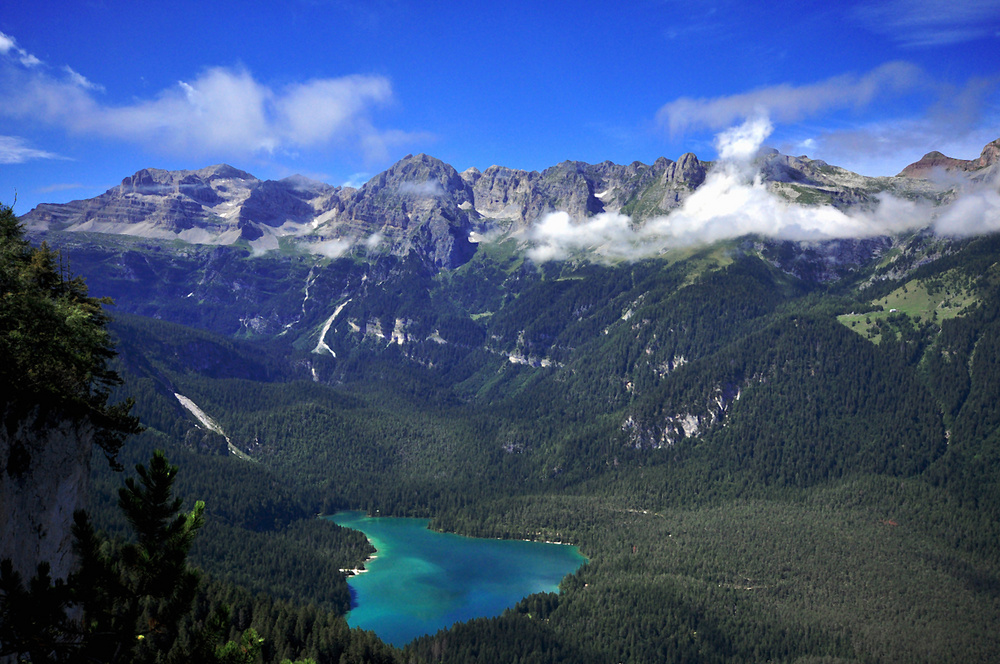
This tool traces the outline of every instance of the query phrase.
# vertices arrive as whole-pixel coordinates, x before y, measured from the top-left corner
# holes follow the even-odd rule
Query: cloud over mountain
[[[955,236],[979,234],[1000,230],[1000,196],[995,182],[968,186],[950,203],[937,209],[929,203],[909,200],[882,193],[876,196],[874,207],[857,206],[845,211],[829,205],[801,205],[786,200],[767,187],[755,158],[772,128],[767,117],[759,116],[718,134],[715,145],[721,157],[700,187],[691,192],[680,207],[666,215],[653,217],[641,223],[619,212],[607,212],[576,220],[564,211],[551,212],[527,230],[526,237],[532,245],[528,255],[540,262],[582,253],[604,260],[632,260],[655,256],[673,248],[701,244],[753,234],[784,240],[813,241],[852,238],[856,239],[897,233],[932,225],[938,234]]]
[[[1000,191],[998,191],[998,182],[991,185],[979,185],[964,193],[945,209],[935,222],[935,231],[942,235],[960,237],[985,234],[1000,231]]]
[[[849,73],[806,84],[782,83],[735,94],[701,98],[681,97],[661,106],[655,117],[659,126],[673,137],[701,130],[718,131],[763,113],[778,125],[782,149],[803,152],[861,173],[872,175],[891,175],[920,156],[922,146],[932,145],[953,154],[969,154],[996,137],[997,109],[1000,102],[1000,76],[970,76],[963,82],[947,82],[936,78],[921,67],[906,61],[893,61],[861,74]],[[824,118],[846,112],[861,117],[874,108],[879,108],[883,117],[875,120],[828,123]],[[903,110],[915,103],[921,111]]]
[[[360,152],[372,159],[386,159],[389,149],[414,139],[412,134],[378,127],[374,117],[377,110],[393,103],[393,89],[388,78],[376,75],[351,75],[335,78],[321,78],[275,87],[259,81],[245,68],[211,67],[190,80],[183,80],[151,97],[124,104],[109,103],[102,98],[103,87],[68,66],[54,69],[17,46],[15,39],[0,33],[0,89],[5,99],[0,115],[39,122],[81,135],[113,139],[134,143],[154,150],[194,158],[206,155],[239,156],[303,149],[338,148]]]
[[[911,91],[920,86],[923,77],[920,68],[907,62],[891,62],[880,66],[863,75],[845,74],[807,85],[780,84],[733,95],[705,98],[682,97],[661,107],[656,115],[659,123],[674,135],[690,129],[705,128],[715,130],[730,126],[752,116],[763,114],[778,122],[794,122],[818,113],[832,110],[867,106],[878,99]]]

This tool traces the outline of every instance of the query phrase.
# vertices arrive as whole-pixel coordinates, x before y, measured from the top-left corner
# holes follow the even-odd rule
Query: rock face
[[[41,204],[23,218],[29,226],[53,230],[88,231],[185,240],[195,242],[217,237],[220,242],[229,243],[240,237],[236,226],[239,204],[246,200],[259,181],[249,174],[225,165],[219,165],[195,171],[166,171],[158,169],[144,169],[123,180],[121,184],[92,199],[73,201],[64,205]]]
[[[563,162],[540,173],[521,171],[493,165],[483,173],[468,172],[462,176],[472,183],[476,212],[483,218],[504,229],[525,227],[546,213],[556,210],[564,211],[578,219],[604,212],[616,212],[627,210],[641,220],[653,214],[665,214],[705,180],[706,166],[692,154],[685,154],[677,163],[661,157],[651,166],[637,162],[624,166],[606,162],[594,165],[573,161]]]
[[[1000,138],[985,146],[979,158],[971,160],[964,160],[948,157],[937,151],[929,152],[918,161],[909,165],[900,173],[900,177],[920,179],[925,179],[933,176],[935,172],[958,172],[976,174],[974,179],[983,180],[995,176],[998,169],[997,165],[1000,160]]]
[[[343,191],[339,197],[337,214],[325,225],[318,228],[318,232],[330,232],[339,237],[349,236],[358,237],[377,234],[388,241],[394,253],[404,255],[414,252],[439,267],[448,268],[460,266],[470,258],[476,249],[468,237],[477,225],[471,213],[473,193],[467,183],[452,166],[427,155],[406,156],[386,171],[376,176],[360,189]]]
[[[93,437],[92,427],[36,414],[14,425],[0,425],[0,533],[0,559],[9,558],[26,581],[36,573],[38,562],[49,561],[53,578],[66,578],[74,564],[71,529],[74,511],[85,508]]]
[[[358,189],[334,187],[299,176],[265,182],[225,164],[194,171],[142,170],[96,198],[59,205],[40,205],[22,218],[34,230],[89,231],[174,239],[203,244],[244,243],[259,252],[278,248],[280,239],[289,237],[308,250],[329,255],[363,241],[369,249],[403,256],[413,254],[438,270],[462,266],[476,251],[475,234],[519,232],[552,211],[564,211],[576,220],[602,213],[623,213],[636,224],[671,212],[705,181],[712,166],[689,152],[675,161],[660,157],[650,166],[637,161],[627,165],[566,161],[537,173],[493,165],[482,172],[472,168],[460,174],[451,166],[426,154],[408,155]],[[815,160],[765,151],[756,161],[759,177],[774,192],[797,204],[848,207],[874,204],[878,192],[921,196],[941,189],[927,178],[941,169],[980,182],[996,176],[1000,161],[1000,139],[987,145],[979,159],[963,162],[933,151],[895,177],[870,178]]]
[[[22,218],[29,227],[36,230],[101,232],[211,244],[246,243],[258,250],[277,249],[279,237],[292,236],[309,249],[333,241],[377,243],[396,255],[414,254],[438,268],[455,268],[470,259],[476,248],[470,234],[521,230],[548,212],[560,209],[580,218],[607,211],[626,211],[639,217],[666,213],[705,180],[706,166],[690,153],[675,162],[661,157],[651,167],[636,161],[624,167],[607,161],[597,165],[568,161],[538,173],[493,166],[483,172],[472,169],[460,174],[451,166],[426,154],[409,155],[358,189],[334,187],[296,176],[278,181],[261,181],[248,173],[223,164],[192,171],[141,170],[98,197],[64,204],[41,204]]]

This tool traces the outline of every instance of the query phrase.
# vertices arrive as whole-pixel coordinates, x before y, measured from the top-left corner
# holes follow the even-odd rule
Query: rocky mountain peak
[[[341,193],[340,206],[321,231],[354,238],[380,234],[394,253],[403,255],[413,252],[439,267],[455,267],[466,261],[476,250],[469,240],[473,224],[469,214],[473,198],[472,186],[449,164],[425,154],[408,155],[355,191]]]
[[[196,175],[208,179],[228,179],[251,180],[258,180],[255,176],[227,164],[222,163],[204,168],[193,172]]]
[[[482,172],[475,167],[471,167],[460,173],[460,176],[463,180],[473,186],[477,180],[482,176]]]
[[[181,186],[203,185],[209,187],[211,182],[221,180],[234,180],[248,182],[258,182],[257,178],[246,172],[225,164],[220,164],[196,170],[187,170],[171,171],[155,168],[145,168],[141,169],[131,176],[123,179],[119,189],[120,193],[147,193],[158,194],[163,192],[165,187],[178,191]]]
[[[257,251],[277,248],[279,237],[292,235],[322,254],[330,241],[347,246],[370,237],[380,241],[383,249],[402,256],[412,252],[441,269],[459,265],[476,251],[470,233],[516,232],[543,218],[548,212],[563,211],[576,220],[606,212],[627,214],[637,225],[675,209],[704,182],[712,165],[687,152],[674,161],[662,156],[649,165],[636,161],[624,166],[607,161],[596,164],[568,160],[539,172],[494,165],[481,172],[473,167],[459,174],[453,166],[427,154],[407,155],[358,189],[334,187],[297,175],[276,181],[264,181],[224,163],[196,170],[141,169],[97,198],[60,205],[41,205],[23,217],[29,228],[116,233],[216,244],[247,242]],[[1000,142],[989,143],[977,160],[958,160],[933,151],[905,169],[900,178],[868,178],[804,156],[793,158],[768,149],[758,155],[757,166],[771,190],[798,204],[848,206],[870,203],[876,192],[889,189],[924,193],[941,187],[928,179],[933,170],[955,171],[972,180],[983,181],[994,176],[1000,167]]]
[[[1000,139],[997,139],[986,145],[977,161],[980,168],[990,167],[1000,162]]]
[[[707,172],[706,166],[692,153],[685,153],[677,161],[667,165],[663,172],[662,179],[664,183],[685,185],[693,189],[699,186],[704,182]]]
[[[281,179],[278,182],[289,189],[306,194],[316,194],[331,193],[338,188],[323,182],[301,175],[295,174]]]
[[[920,179],[928,177],[932,171],[940,169],[945,171],[960,170],[968,170],[964,167],[970,162],[949,157],[937,151],[933,151],[924,155],[920,160],[909,165],[902,170],[899,176]]]
[[[400,183],[404,182],[419,183],[434,180],[444,184],[461,180],[460,175],[452,166],[434,157],[422,153],[417,155],[408,155],[393,165],[386,171],[372,180],[369,184],[381,180],[392,183]]]
[[[932,151],[924,155],[920,160],[905,167],[898,176],[917,179],[925,179],[931,177],[935,171],[972,173],[986,169],[992,169],[1000,160],[1000,138],[986,145],[978,159],[964,160],[949,157],[937,151]],[[979,174],[986,178],[988,174]]]
[[[399,197],[412,203],[416,200],[442,198],[449,199],[458,204],[471,200],[471,190],[465,179],[450,165],[434,157],[424,154],[408,155],[383,172],[377,175],[362,186],[357,203],[362,204],[365,200],[373,197],[383,203],[387,197]]]

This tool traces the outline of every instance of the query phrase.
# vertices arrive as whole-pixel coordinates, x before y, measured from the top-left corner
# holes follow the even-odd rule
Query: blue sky
[[[461,169],[498,164],[537,171],[564,160],[642,162],[694,152],[704,159],[716,158],[714,136],[752,116],[766,116],[774,127],[767,144],[789,154],[805,154],[869,175],[891,175],[932,149],[959,158],[976,158],[985,143],[1000,137],[1000,0],[878,0],[857,3],[636,0],[632,2],[501,3],[316,0],[163,3],[37,0],[4,4],[0,18],[0,199],[22,214],[41,202],[60,202],[97,195],[141,168],[196,169],[222,161],[272,180],[299,173],[337,185],[361,183],[409,153],[427,152]]]

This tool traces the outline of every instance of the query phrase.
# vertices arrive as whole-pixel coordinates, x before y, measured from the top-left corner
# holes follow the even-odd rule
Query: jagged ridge
[[[475,244],[483,235],[521,231],[550,211],[562,210],[576,220],[604,212],[624,212],[637,223],[670,213],[704,182],[711,165],[689,152],[675,161],[660,157],[650,166],[637,161],[627,165],[566,161],[537,173],[494,165],[482,172],[472,168],[462,172],[428,154],[408,155],[358,189],[333,186],[295,176],[277,181],[262,180],[224,163],[190,172],[143,169],[98,197],[61,204],[42,204],[23,217],[29,228],[37,230],[90,231],[183,240],[191,243],[226,244],[245,242],[259,252],[278,248],[280,237],[295,237],[318,253],[341,252],[358,241],[398,255],[414,254],[437,268],[455,268],[475,254]],[[756,166],[771,190],[798,204],[827,204],[842,208],[872,204],[877,193],[889,190],[906,195],[929,196],[941,189],[925,178],[940,169],[959,172],[980,181],[996,172],[1000,140],[988,144],[978,160],[961,161],[932,152],[894,177],[870,178],[815,160],[762,151]]]

